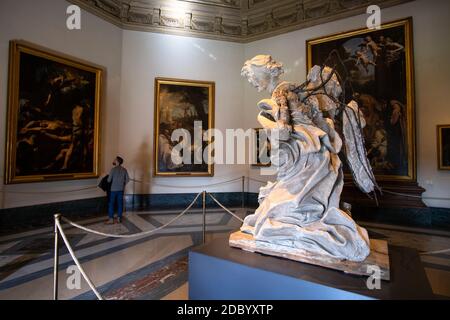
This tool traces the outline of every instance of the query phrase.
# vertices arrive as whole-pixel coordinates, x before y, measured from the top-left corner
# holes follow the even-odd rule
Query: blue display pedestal
[[[279,258],[244,251],[240,249],[232,248],[228,245],[228,238],[219,238],[208,244],[193,249],[189,254],[189,298],[194,300],[331,300],[410,299],[434,299],[433,294],[417,252],[409,248],[389,246],[389,250],[391,269],[391,282],[381,281],[381,290],[369,290],[366,285],[367,277],[349,275],[342,272]]]

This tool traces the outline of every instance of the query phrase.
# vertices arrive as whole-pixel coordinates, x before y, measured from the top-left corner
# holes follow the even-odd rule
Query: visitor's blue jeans
[[[116,201],[117,201],[118,207],[118,217],[121,218],[122,218],[123,208],[123,191],[113,191],[110,193],[109,206],[109,218],[112,219],[114,218],[114,206]]]

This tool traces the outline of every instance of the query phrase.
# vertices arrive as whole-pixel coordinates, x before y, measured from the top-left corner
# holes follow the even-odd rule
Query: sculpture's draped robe
[[[362,261],[370,254],[370,246],[367,231],[356,224],[348,214],[339,209],[340,196],[343,188],[343,175],[342,164],[338,155],[342,147],[342,140],[334,129],[333,120],[322,118],[325,124],[322,129],[315,124],[296,121],[294,111],[290,137],[285,141],[279,141],[279,151],[277,159],[273,159],[278,165],[278,179],[276,183],[269,182],[266,186],[261,188],[259,198],[260,205],[254,214],[246,217],[241,230],[254,236],[255,240],[267,242],[274,246],[281,245],[335,258],[356,261]],[[262,126],[270,131],[272,143],[276,143],[273,134],[277,129],[276,118],[277,106],[273,99],[260,102],[261,113],[258,118]]]

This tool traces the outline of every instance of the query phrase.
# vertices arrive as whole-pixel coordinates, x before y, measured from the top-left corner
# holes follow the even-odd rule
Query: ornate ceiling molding
[[[364,13],[369,5],[376,4],[383,8],[408,2],[413,0],[288,0],[142,0],[138,1],[128,0],[66,0],[124,29],[163,33],[245,43],[320,24]]]

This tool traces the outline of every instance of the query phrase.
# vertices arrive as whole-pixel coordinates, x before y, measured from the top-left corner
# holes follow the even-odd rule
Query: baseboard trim
[[[95,198],[61,202],[14,208],[0,209],[0,235],[53,225],[53,214],[60,213],[71,219],[78,219],[107,214],[107,201],[106,197]],[[355,221],[364,221],[416,227],[450,230],[450,208],[377,208],[353,205],[352,214]],[[190,193],[180,194],[149,194],[125,195],[124,199],[126,210],[131,211],[185,209],[198,194]],[[248,208],[256,208],[258,204],[258,193],[229,192],[227,193],[212,193],[225,207],[239,207],[243,205]],[[218,206],[211,198],[207,197],[207,208],[217,208]],[[202,207],[200,197],[192,208],[197,209]]]

